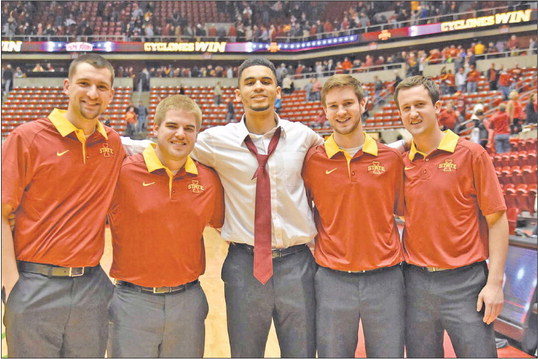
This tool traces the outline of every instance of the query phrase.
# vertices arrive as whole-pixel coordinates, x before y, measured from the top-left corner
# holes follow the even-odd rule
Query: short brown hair
[[[196,126],[198,131],[201,127],[202,123],[202,114],[201,110],[194,100],[184,95],[173,95],[166,98],[160,102],[157,106],[154,118],[156,126],[160,126],[165,117],[166,113],[170,110],[174,109],[177,110],[182,110],[194,114],[196,118]]]
[[[331,90],[335,88],[350,87],[354,90],[356,96],[359,102],[364,98],[364,94],[361,82],[353,76],[346,74],[336,74],[327,79],[322,88],[321,93],[321,102],[324,107],[327,93]]]
[[[111,73],[111,85],[113,85],[115,74],[114,69],[111,63],[100,55],[93,53],[85,54],[78,57],[72,61],[69,67],[68,74],[68,78],[72,79],[76,71],[78,64],[83,63],[87,63],[98,69],[107,68]]]
[[[409,77],[400,82],[396,88],[394,94],[394,100],[399,110],[398,94],[401,89],[407,89],[418,86],[423,85],[428,92],[433,104],[440,100],[440,94],[438,86],[430,78],[419,75],[415,76]]]

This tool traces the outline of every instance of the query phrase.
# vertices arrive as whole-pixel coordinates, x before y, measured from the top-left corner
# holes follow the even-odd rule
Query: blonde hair
[[[194,114],[196,118],[196,124],[198,131],[201,127],[202,123],[202,112],[198,105],[197,105],[195,101],[188,97],[183,95],[173,95],[166,98],[159,103],[156,109],[156,112],[154,117],[155,123],[159,127],[164,119],[167,112],[173,109],[178,110],[182,110]]]
[[[510,100],[514,100],[518,98],[519,96],[518,92],[514,90],[510,92],[509,97]]]

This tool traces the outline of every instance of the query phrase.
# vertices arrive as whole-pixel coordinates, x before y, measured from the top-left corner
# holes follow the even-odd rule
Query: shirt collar
[[[58,109],[55,108],[48,116],[49,119],[61,135],[63,137],[64,137],[73,132],[80,130],[71,123],[66,117],[67,111]],[[105,127],[103,126],[101,122],[97,121],[97,130],[105,139],[109,139],[108,138]]]
[[[241,145],[244,141],[244,140],[250,133],[247,128],[245,122],[246,118],[244,113],[241,119],[241,120],[238,124],[237,122],[238,130],[237,128],[238,138],[237,136],[238,144]],[[276,121],[276,126],[266,133],[272,135],[280,125],[281,129],[282,127],[281,133],[281,137],[285,139],[285,121],[282,121],[277,113],[275,113]]]
[[[445,130],[447,131],[443,131],[444,134],[442,139],[437,148],[439,150],[440,150],[452,153],[454,152],[459,139],[459,136],[450,130]],[[424,158],[427,155],[417,149],[414,140],[411,145],[411,148],[409,152],[409,160],[413,161],[417,153],[422,155]]]
[[[164,169],[169,171],[166,166],[164,166],[158,157],[155,150],[156,146],[155,142],[151,144],[145,148],[142,154],[147,168],[149,173],[160,169]],[[198,171],[195,163],[190,156],[188,156],[184,166],[186,172],[191,174],[198,175]]]
[[[372,154],[370,155],[377,156],[378,154],[378,148],[377,143],[371,136],[364,132],[363,131],[364,137],[364,142],[362,150],[365,153]],[[342,151],[336,143],[334,139],[334,134],[331,134],[324,144],[325,150],[328,157],[331,158],[337,153]]]

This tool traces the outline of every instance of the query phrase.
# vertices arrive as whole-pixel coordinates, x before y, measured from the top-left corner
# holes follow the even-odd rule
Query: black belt
[[[19,271],[24,272],[34,273],[44,275],[50,277],[78,277],[90,273],[100,267],[99,265],[92,267],[65,267],[47,264],[30,262],[22,261],[17,261],[17,264]]]
[[[279,249],[272,249],[272,258],[280,258],[308,249],[308,247],[305,243],[300,245],[292,246],[287,248]],[[236,246],[240,248],[242,248],[249,252],[250,254],[254,254],[254,247],[248,244],[231,242],[231,245]]]
[[[171,287],[147,287],[136,285],[136,284],[120,280],[117,280],[116,283],[118,286],[122,286],[131,288],[135,289],[140,292],[155,294],[164,294],[175,293],[184,291],[193,286],[199,283],[199,279],[179,286]]]
[[[339,272],[353,274],[371,274],[394,268],[399,267],[403,264],[401,262],[397,264],[392,266],[377,268],[369,270],[356,271],[336,270],[331,268],[323,267],[334,271]]]
[[[479,265],[486,265],[486,261],[480,261],[471,264],[459,267],[451,268],[431,267],[426,267],[418,266],[411,264],[405,264],[410,267],[432,273],[433,272],[455,271],[473,267]]]

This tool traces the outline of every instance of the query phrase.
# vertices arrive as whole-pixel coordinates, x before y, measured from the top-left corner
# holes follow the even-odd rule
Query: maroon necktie
[[[249,135],[245,139],[245,143],[250,152],[256,156],[258,163],[258,167],[252,178],[257,178],[256,191],[255,211],[254,250],[254,277],[264,284],[271,278],[273,272],[272,265],[271,225],[271,206],[270,183],[269,175],[266,169],[266,164],[270,156],[275,150],[280,138],[281,128],[279,127],[275,132],[270,142],[267,155],[259,155],[257,149]]]

